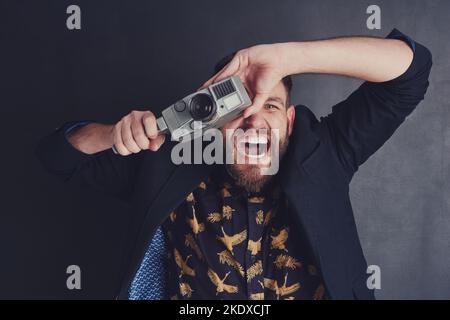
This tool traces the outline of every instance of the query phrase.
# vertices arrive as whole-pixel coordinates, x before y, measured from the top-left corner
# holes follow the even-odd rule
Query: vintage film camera
[[[213,84],[208,87],[187,96],[162,111],[162,116],[157,119],[157,124],[159,132],[171,135],[172,140],[179,141],[189,137],[192,138],[197,130],[206,130],[212,128],[219,128],[228,122],[235,119],[248,107],[252,104],[251,100],[239,77],[233,76]]]

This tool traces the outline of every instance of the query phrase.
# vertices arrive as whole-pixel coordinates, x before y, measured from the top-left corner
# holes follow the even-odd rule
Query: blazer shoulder
[[[295,108],[296,112],[293,131],[290,137],[290,149],[293,149],[295,156],[300,163],[303,161],[316,149],[320,142],[321,137],[320,128],[320,123],[314,114],[307,106],[303,105],[297,105]]]
[[[320,135],[320,122],[312,111],[307,106],[303,105],[296,105],[295,108],[296,112],[295,116],[294,129],[293,133],[295,137],[300,135],[304,138],[302,140],[312,134],[317,136]]]

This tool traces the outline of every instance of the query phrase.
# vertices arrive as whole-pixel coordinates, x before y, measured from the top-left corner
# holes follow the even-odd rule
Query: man
[[[351,37],[309,42],[287,43],[257,46],[239,51],[204,87],[232,75],[239,75],[252,97],[253,104],[238,118],[225,125],[222,130],[242,129],[246,132],[254,129],[279,132],[279,141],[273,141],[257,133],[243,142],[280,146],[281,169],[276,176],[262,175],[257,164],[205,165],[174,165],[170,157],[172,142],[165,142],[165,137],[158,134],[154,115],[149,111],[133,111],[114,125],[78,122],[64,125],[41,142],[36,152],[47,170],[66,180],[80,180],[129,202],[133,221],[125,259],[126,265],[118,299],[153,297],[139,294],[159,282],[149,283],[149,277],[156,277],[160,274],[148,270],[149,264],[169,271],[169,282],[164,286],[165,298],[198,299],[374,299],[373,291],[366,287],[367,266],[359,241],[349,198],[349,184],[358,167],[383,145],[424,97],[432,64],[430,51],[395,29],[386,39]],[[292,84],[289,75],[303,73],[334,74],[358,78],[366,81],[345,100],[333,107],[332,113],[318,121],[305,106],[291,106],[289,96]],[[168,265],[152,258],[164,235],[168,238]],[[113,145],[119,154],[110,151]]]

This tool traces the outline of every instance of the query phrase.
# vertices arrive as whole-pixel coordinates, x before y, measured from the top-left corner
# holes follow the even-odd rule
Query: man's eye
[[[271,104],[266,104],[265,107],[266,110],[275,110],[279,109],[278,106]]]

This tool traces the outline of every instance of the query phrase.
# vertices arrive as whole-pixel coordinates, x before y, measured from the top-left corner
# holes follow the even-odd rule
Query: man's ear
[[[288,126],[288,134],[290,137],[293,131],[295,119],[295,109],[294,105],[290,105],[287,110]]]

